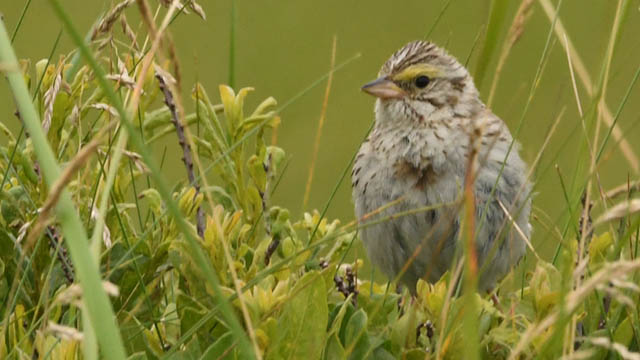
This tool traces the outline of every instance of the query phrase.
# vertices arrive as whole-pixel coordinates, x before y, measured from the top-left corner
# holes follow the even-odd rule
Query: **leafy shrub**
[[[295,214],[270,202],[285,167],[285,150],[267,143],[265,135],[280,126],[276,99],[268,98],[248,112],[244,103],[252,88],[237,90],[221,85],[211,97],[201,84],[193,85],[186,107],[180,95],[181,83],[172,45],[165,42],[169,60],[153,49],[154,37],[141,48],[129,32],[123,10],[134,2],[125,0],[106,14],[91,34],[91,43],[57,60],[21,61],[20,70],[47,139],[45,144],[22,129],[17,135],[2,126],[9,142],[0,148],[0,209],[0,292],[2,315],[0,356],[14,358],[97,358],[97,343],[103,357],[118,357],[104,343],[109,324],[96,322],[90,309],[95,300],[77,271],[83,255],[97,267],[104,291],[111,297],[111,305],[99,309],[114,316],[121,342],[130,358],[240,358],[381,359],[468,358],[469,354],[485,358],[556,358],[562,355],[603,359],[612,357],[633,358],[639,347],[638,292],[638,207],[637,199],[612,208],[596,222],[606,229],[594,234],[580,222],[591,218],[588,210],[574,223],[590,233],[564,237],[557,256],[551,263],[538,258],[533,268],[522,277],[514,271],[492,295],[461,292],[455,277],[449,272],[436,284],[418,283],[417,297],[360,275],[363,259],[345,262],[349,250],[357,238],[357,229],[368,223],[342,225],[318,212]],[[177,141],[185,168],[152,167],[147,155],[162,141]],[[67,231],[62,188],[66,189],[89,239]],[[59,185],[48,179],[44,169],[53,166],[40,154],[47,145],[64,169]],[[164,193],[161,175],[184,170],[185,178]],[[9,62],[10,45],[1,39],[2,64]],[[84,253],[69,239],[88,241],[90,251]],[[124,34],[116,34],[113,23],[120,19]],[[187,3],[196,14],[205,14],[195,2]],[[18,115],[28,125],[30,121],[22,110]],[[112,69],[105,77],[99,68]]]

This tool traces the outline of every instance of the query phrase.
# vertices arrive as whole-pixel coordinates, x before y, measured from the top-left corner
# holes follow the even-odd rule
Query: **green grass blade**
[[[79,216],[67,191],[63,191],[56,209],[56,213],[61,224],[83,291],[88,314],[96,332],[102,348],[109,350],[102,353],[107,359],[124,359],[126,355],[121,337],[117,328],[112,307],[103,288],[97,264],[93,262],[89,251],[87,235]],[[6,72],[10,85],[15,97],[21,116],[34,144],[34,149],[45,179],[50,188],[60,176],[61,170],[47,141],[41,126],[39,117],[33,105],[30,95],[18,66],[17,58],[12,48],[4,23],[0,23],[0,62],[7,64],[10,68]]]
[[[439,23],[445,13],[449,7],[452,1],[453,0],[446,0],[448,1],[444,4],[434,22],[429,30],[423,39],[428,40]]]
[[[73,24],[67,12],[63,9],[58,0],[50,0],[56,14],[63,23],[82,56],[95,73],[99,85],[112,105],[117,111],[121,121],[128,133],[131,142],[141,155],[149,169],[152,179],[156,182],[156,187],[164,202],[169,212],[174,218],[179,231],[183,234],[188,243],[195,261],[202,271],[212,287],[216,295],[216,299],[220,304],[223,316],[239,344],[239,349],[248,357],[255,358],[252,345],[249,341],[230,304],[222,293],[219,280],[211,264],[206,258],[195,237],[194,233],[185,219],[172,195],[171,190],[164,179],[160,170],[148,147],[144,143],[139,133],[131,122],[130,117],[113,88],[106,78],[106,74],[88,48]]]
[[[495,51],[498,42],[498,38],[504,21],[509,0],[492,0],[490,10],[489,20],[486,32],[485,41],[479,58],[474,77],[477,88],[481,89],[486,72],[492,56]]]
[[[33,0],[27,0],[27,1],[21,13],[15,28],[11,37],[11,43],[13,43],[18,33],[24,19],[32,1]]]

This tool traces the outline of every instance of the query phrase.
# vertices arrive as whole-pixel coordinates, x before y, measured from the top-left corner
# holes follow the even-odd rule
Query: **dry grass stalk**
[[[633,261],[628,261],[622,260],[607,264],[581,285],[566,295],[563,304],[563,309],[557,309],[545,318],[529,327],[511,353],[508,359],[513,360],[519,359],[522,353],[534,340],[534,339],[542,334],[560,318],[561,314],[572,314],[586,298],[588,296],[601,285],[609,283],[614,279],[619,279],[627,277],[640,268],[640,258]]]
[[[625,360],[640,360],[640,354],[636,352],[633,352],[623,345],[619,343],[613,342],[608,338],[604,337],[591,337],[583,339],[588,342],[594,345],[608,349],[617,352],[620,357]]]
[[[195,13],[204,20],[206,20],[206,15],[203,9],[195,0],[191,0],[188,4],[189,8],[195,12],[193,13]]]
[[[39,210],[38,220],[34,225],[27,238],[27,246],[31,246],[41,234],[50,216],[53,209],[57,204],[62,192],[79,169],[82,168],[101,142],[103,137],[116,123],[112,122],[111,124],[102,129],[100,133],[90,142],[82,148],[63,170],[56,182],[52,185],[47,198],[43,205]]]
[[[598,225],[607,222],[624,218],[633,215],[638,212],[640,212],[640,199],[634,199],[618,204],[607,211],[603,214],[596,220],[595,225]]]
[[[328,77],[320,116],[317,129],[311,161],[303,199],[303,208],[306,208],[310,194],[314,171],[319,151],[320,142],[322,131],[324,124],[330,91],[333,78],[333,71],[331,71]],[[330,65],[330,69],[334,69],[335,65],[337,38],[334,34]]]
[[[159,0],[159,2],[163,7],[167,8],[174,3],[176,3],[180,9],[180,11],[186,14],[189,14],[187,8],[191,10],[204,20],[206,20],[206,15],[201,5],[200,5],[194,0],[188,0],[184,3],[180,0]]]
[[[67,304],[74,304],[81,305],[80,301],[83,295],[83,290],[80,284],[76,283],[63,290],[57,294],[53,303],[66,305]],[[118,297],[120,294],[118,286],[106,280],[102,282],[102,286],[107,294],[113,297]]]
[[[112,106],[104,103],[93,103],[95,104],[91,104],[88,106],[96,109],[105,111],[115,117],[118,117],[118,113],[116,109]]]
[[[503,42],[503,44],[491,87],[490,94],[487,102],[489,107],[490,107],[493,101],[498,80],[500,76],[507,58],[511,51],[511,50],[523,34],[526,24],[532,13],[532,5],[535,0],[522,0],[507,35],[507,41]]]
[[[627,194],[635,192],[640,191],[640,180],[632,182],[623,184],[616,187],[606,192],[605,195],[606,198],[611,199],[619,196],[623,194]]]
[[[145,75],[162,41],[164,31],[168,26],[172,17],[180,3],[176,1],[171,2],[168,10],[160,26],[157,30],[146,0],[137,0],[138,5],[144,22],[147,27],[152,40],[152,46],[143,61],[142,67],[139,74],[138,81],[132,95],[132,99],[129,104],[129,113],[133,112],[136,108],[138,103]],[[249,337],[254,348],[254,353],[259,360],[262,358],[255,332],[248,310],[237,273],[233,265],[234,263],[227,243],[222,241],[223,250],[235,289],[237,293],[241,311]],[[180,100],[179,91],[175,91],[175,87],[179,87],[179,79],[176,79],[176,86],[169,85],[178,96],[176,98],[176,106],[178,109],[179,119],[184,125],[184,112]],[[169,50],[170,56],[173,61],[175,71],[179,74],[177,58],[171,42]],[[186,139],[193,148],[194,146],[193,138],[188,127],[184,127],[185,131]],[[225,237],[222,232],[222,228],[217,217],[213,217],[220,239]],[[194,156],[195,162],[201,174],[205,174],[203,167],[195,151]],[[206,191],[205,195],[210,206],[214,208],[213,200],[210,193]],[[207,188],[209,187],[205,176],[202,176],[203,185]]]
[[[182,103],[182,99],[180,89],[181,89],[182,79],[179,60],[173,39],[170,33],[166,33],[166,38],[169,56],[170,61],[173,66],[173,71],[176,84],[169,86],[176,88],[172,90],[174,90],[177,95],[175,99],[179,114],[181,119],[184,120],[185,115],[184,110]]]
[[[532,209],[532,220],[537,222],[539,224],[546,230],[548,234],[552,234],[557,242],[563,242],[563,237],[562,233],[559,228],[555,226],[554,222],[546,212],[533,204]],[[543,219],[538,215],[541,215],[545,218]]]
[[[51,125],[51,122],[53,114],[55,100],[61,88],[62,82],[62,71],[63,67],[61,63],[58,67],[54,76],[53,82],[50,88],[45,92],[44,97],[44,104],[45,110],[42,123],[43,131],[47,134]]]
[[[124,10],[131,4],[136,0],[126,0],[118,4],[107,13],[107,14],[94,29],[91,36],[91,40],[95,40],[99,35],[104,34],[109,32]]]
[[[575,73],[573,68],[573,64],[571,58],[571,53],[569,47],[569,43],[566,34],[563,34],[566,52],[570,74],[572,82],[572,86],[576,100],[577,105],[579,114],[582,119],[584,117],[583,112],[576,81],[575,77]]]
[[[616,12],[609,39],[603,65],[604,69],[604,76],[600,85],[602,88],[598,94],[597,103],[598,117],[597,115],[596,126],[592,141],[589,141],[589,136],[584,121],[584,117],[581,118],[585,137],[588,147],[590,157],[589,170],[589,174],[594,174],[599,188],[601,188],[601,184],[599,178],[599,174],[595,171],[597,161],[595,152],[599,139],[602,123],[599,119],[603,119],[606,106],[605,102],[608,82],[615,44],[617,36],[620,30],[622,11],[622,0],[618,0]],[[584,258],[588,258],[587,251],[592,231],[590,217],[593,177],[589,176],[586,185],[583,205],[583,209],[580,224],[580,233],[578,245],[577,261],[579,262]],[[572,326],[568,329],[569,335],[565,342],[566,349],[566,353],[573,353],[576,336],[576,326],[578,322],[578,316],[574,314],[571,321]],[[577,287],[582,283],[582,277],[579,277],[574,280],[574,286]],[[563,36],[568,49],[568,38],[565,32]],[[606,205],[605,199],[602,197],[603,205]],[[556,21],[558,21],[559,16],[556,12]]]
[[[440,319],[440,324],[447,324],[447,318],[451,309],[451,303],[453,300],[458,281],[456,280],[461,277],[464,263],[463,261],[460,261],[455,268],[444,301],[442,309],[443,309]],[[444,345],[445,339],[449,337],[446,336],[446,326],[441,326],[441,330],[440,335],[437,342],[435,351],[437,359],[441,359],[443,355],[441,351]]]
[[[83,333],[79,331],[75,328],[58,324],[51,321],[48,322],[47,328],[47,332],[51,333],[55,336],[63,340],[71,340],[82,341],[84,338]]]
[[[559,360],[587,360],[592,359],[595,354],[596,354],[596,350],[592,348],[585,350],[580,350],[576,351],[571,354],[560,357]]]
[[[133,161],[134,165],[141,173],[146,174],[150,173],[150,171],[144,162],[141,155],[135,152],[131,151],[123,150],[123,154]]]
[[[157,31],[153,17],[148,5],[145,0],[137,0],[138,9],[141,14],[142,19],[148,30],[150,38],[154,40],[157,36]]]
[[[478,159],[482,137],[485,132],[485,123],[482,122],[474,124],[473,132],[470,136],[471,151],[468,155],[468,160],[464,184],[464,220],[462,221],[461,230],[467,228],[461,232],[466,235],[466,246],[468,253],[468,257],[467,261],[469,266],[469,274],[473,274],[475,279],[478,274],[478,262],[475,243],[476,206],[475,187],[475,180],[480,163]]]
[[[497,200],[499,205],[504,213],[507,217],[509,221],[516,230],[516,231],[530,249],[533,254],[535,255],[536,259],[541,260],[540,256],[538,255],[530,241],[524,233],[520,227],[515,221],[510,213],[503,203],[498,199]]]
[[[103,227],[102,234],[103,243],[107,249],[111,247],[112,245],[111,237],[111,233],[106,223]],[[94,206],[93,206],[91,212],[90,218],[95,221],[99,218],[99,213],[98,209]]]
[[[566,109],[567,108],[563,107],[557,116],[555,120],[545,138],[542,145],[530,167],[526,177],[527,181],[531,179],[536,168],[541,159],[541,158],[549,143],[551,138],[555,132],[560,121],[562,119]],[[526,185],[525,181],[519,188],[516,196],[515,201],[518,201],[524,192]],[[506,218],[502,225],[503,227],[506,222]],[[532,194],[526,194],[527,197]]]
[[[118,64],[119,72],[114,74],[108,74],[105,78],[116,81],[117,83],[125,86],[132,89],[135,85],[135,80],[129,74],[126,66],[123,61],[118,58]]]
[[[556,16],[555,8],[550,0],[538,0],[550,21],[556,18],[554,32],[559,39],[567,38],[567,45],[571,54],[571,60],[578,76],[588,95],[593,97],[594,91],[594,87],[592,79],[576,49],[570,39],[560,18]],[[640,161],[628,141],[623,137],[625,136],[619,126],[616,123],[612,131],[615,140],[619,143],[620,149],[635,174],[640,174]],[[603,115],[599,118],[609,127],[613,126],[613,116],[605,100],[603,98],[601,109]]]
[[[131,44],[135,50],[139,51],[139,47],[137,41],[137,37],[135,33],[128,23],[124,14],[122,14],[120,18],[121,22],[122,31],[124,35],[128,38],[131,43]]]
[[[170,7],[161,24],[160,28],[156,29],[155,25],[147,4],[145,0],[137,0],[142,17],[145,24],[148,28],[149,34],[151,35],[152,43],[150,48],[143,60],[138,74],[138,78],[134,89],[129,100],[128,107],[128,111],[131,115],[137,108],[145,79],[145,76],[149,70],[149,69],[163,38],[163,34],[168,26],[176,10],[175,3]]]

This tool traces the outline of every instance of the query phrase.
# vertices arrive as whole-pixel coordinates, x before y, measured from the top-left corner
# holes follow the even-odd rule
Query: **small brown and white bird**
[[[357,219],[369,214],[368,220],[388,219],[362,229],[361,236],[371,261],[391,279],[398,277],[413,293],[418,279],[436,282],[451,266],[453,261],[462,251],[462,241],[458,239],[460,223],[460,207],[457,202],[461,197],[472,151],[476,152],[474,167],[474,191],[476,203],[476,253],[481,270],[478,287],[482,291],[491,290],[518,261],[526,251],[524,237],[530,235],[530,184],[526,178],[526,166],[518,154],[519,144],[512,144],[513,139],[506,125],[484,105],[466,68],[442,49],[429,42],[415,40],[394,53],[381,68],[378,79],[363,86],[364,91],[376,97],[374,129],[360,148],[352,172],[352,192]],[[431,206],[429,211],[416,211],[409,215],[390,217],[394,214]],[[522,234],[514,229],[514,221]]]

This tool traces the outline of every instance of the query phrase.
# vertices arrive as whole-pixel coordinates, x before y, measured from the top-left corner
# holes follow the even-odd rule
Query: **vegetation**
[[[620,148],[631,164],[637,156],[623,149],[626,142],[614,129],[640,74],[636,72],[613,114],[605,101],[612,59],[632,1],[619,0],[610,38],[597,81],[591,81],[557,14],[562,2],[538,1],[551,23],[523,116],[536,93],[552,41],[566,48],[572,79],[590,90],[583,109],[579,102],[585,145],[571,186],[561,189],[570,214],[564,228],[552,229],[558,245],[554,258],[544,260],[531,248],[532,266],[512,271],[492,295],[465,291],[458,286],[464,262],[459,263],[436,284],[419,283],[416,296],[362,273],[363,259],[348,254],[358,241],[357,230],[371,224],[367,219],[346,223],[326,218],[326,210],[295,214],[270,200],[286,170],[286,152],[275,143],[281,108],[274,98],[263,99],[254,109],[245,105],[252,88],[234,89],[226,85],[208,91],[200,84],[184,84],[168,28],[175,16],[207,16],[195,1],[159,1],[160,18],[154,19],[150,2],[126,0],[114,4],[85,36],[81,35],[59,0],[49,2],[78,48],[60,59],[16,60],[7,29],[0,22],[0,71],[6,73],[23,127],[17,134],[0,122],[0,130],[9,139],[0,151],[0,358],[61,358],[298,359],[553,358],[640,359],[640,260],[638,254],[640,227],[640,199],[632,197],[639,187],[634,181],[605,193],[598,184],[599,166],[610,147]],[[478,64],[485,82],[492,81],[492,94],[507,56],[524,29],[534,0],[523,0],[501,45],[497,33],[506,26],[506,1],[494,0]],[[157,146],[159,141],[179,142],[184,169],[168,168]],[[135,34],[125,16],[137,8],[146,34]],[[170,187],[163,173],[184,171],[184,179]],[[492,55],[500,60],[493,79],[487,71]],[[184,88],[191,88],[189,99],[181,97]],[[337,65],[324,78],[330,82]]]

